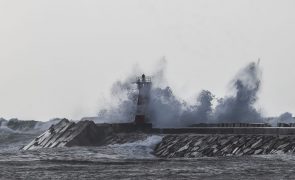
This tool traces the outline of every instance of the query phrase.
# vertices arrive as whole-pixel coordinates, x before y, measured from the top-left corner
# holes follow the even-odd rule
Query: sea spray
[[[263,118],[259,110],[255,106],[258,99],[258,95],[261,85],[261,77],[262,73],[258,63],[250,62],[246,67],[239,71],[235,77],[231,82],[232,95],[221,98],[214,96],[214,94],[207,90],[201,91],[196,101],[191,105],[175,96],[171,88],[167,86],[164,80],[165,70],[166,66],[164,62],[161,67],[156,73],[152,75],[153,86],[150,95],[150,101],[148,111],[150,121],[154,127],[184,127],[196,123],[210,123],[231,122],[256,123],[263,122]],[[136,75],[130,76],[124,81],[119,81],[114,84],[111,92],[113,98],[116,98],[117,103],[109,108],[107,109],[100,110],[97,118],[97,122],[133,122],[136,110],[137,94],[136,88],[132,82],[134,82]],[[215,108],[213,105],[213,100],[218,100]]]
[[[136,141],[131,143],[119,144],[109,145],[116,153],[118,155],[122,158],[129,159],[138,159],[151,158],[155,157],[152,154],[153,151],[156,145],[161,142],[162,138],[162,136],[156,135],[152,135],[143,140]]]
[[[257,94],[260,89],[261,83],[261,70],[258,63],[252,62],[239,72],[235,78],[232,82],[232,87],[234,91],[234,95],[221,99],[219,103],[215,109],[214,116],[216,122],[236,122],[251,123],[255,123],[262,122],[262,118],[261,114],[254,106],[258,98]]]
[[[213,106],[213,102],[212,102],[215,97],[211,92],[207,90],[203,90],[199,95],[196,102],[192,105],[187,107],[181,117],[181,121],[186,125],[190,125],[196,123],[208,123],[212,122]]]

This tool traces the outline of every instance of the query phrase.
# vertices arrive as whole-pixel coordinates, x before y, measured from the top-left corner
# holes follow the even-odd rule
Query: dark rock
[[[154,151],[156,156],[170,158],[188,157],[213,156],[230,156],[253,155],[294,152],[295,150],[295,137],[293,136],[279,137],[271,135],[204,135],[166,135],[168,136],[163,138],[162,142],[157,145]]]
[[[99,127],[92,121],[81,121],[77,123],[68,121],[70,120],[63,119],[58,123],[54,125],[27,145],[28,146],[23,147],[23,150],[29,150],[41,148],[49,148],[69,146],[93,146],[97,145],[102,144],[105,138],[108,133],[108,128],[104,127]]]
[[[49,148],[79,146],[97,146],[109,144],[133,142],[138,140],[142,140],[147,138],[148,134],[142,132],[147,132],[151,130],[149,124],[139,126],[133,123],[105,124],[107,123],[99,124],[95,124],[93,121],[85,120],[77,122],[73,122],[66,119],[63,119],[57,123],[51,126],[42,134],[36,138],[26,146],[21,149],[25,150],[29,150],[43,148]],[[167,145],[171,144],[168,140]]]

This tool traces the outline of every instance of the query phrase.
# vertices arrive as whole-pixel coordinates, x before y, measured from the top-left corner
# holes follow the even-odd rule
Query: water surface
[[[154,157],[151,153],[155,144],[161,140],[161,136],[153,136],[149,137],[145,140],[119,145],[111,145],[99,147],[78,147],[36,150],[32,151],[20,151],[19,148],[26,144],[36,136],[36,133],[1,132],[0,129],[0,179],[100,179],[263,179],[267,180],[272,179],[294,179],[295,175],[295,155],[286,155],[284,154],[278,155],[231,157],[207,157],[191,159],[161,159]]]

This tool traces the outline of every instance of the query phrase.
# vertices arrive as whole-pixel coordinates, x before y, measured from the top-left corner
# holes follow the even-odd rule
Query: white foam
[[[130,143],[120,144],[111,145],[108,147],[111,147],[120,158],[135,159],[153,158],[155,157],[151,154],[156,145],[162,140],[162,136],[154,135],[150,136],[147,139],[134,142]]]

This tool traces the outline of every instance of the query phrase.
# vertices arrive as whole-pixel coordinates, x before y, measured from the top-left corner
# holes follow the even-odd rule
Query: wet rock
[[[169,158],[210,156],[231,156],[254,155],[266,154],[281,153],[289,153],[295,151],[295,137],[293,136],[279,137],[271,135],[168,135],[169,138],[164,137],[161,143],[154,150],[156,155],[160,157],[165,157]],[[167,139],[171,140],[167,143]]]
[[[261,149],[257,149],[259,150],[255,150],[254,153],[256,155],[260,154],[264,151]]]
[[[101,128],[97,127],[93,121],[81,121],[77,123],[64,119],[58,123],[52,126],[46,131],[42,134],[36,138],[26,146],[21,149],[26,150],[30,150],[42,148],[51,148],[69,146],[92,146],[102,144],[108,132],[108,128]]]

